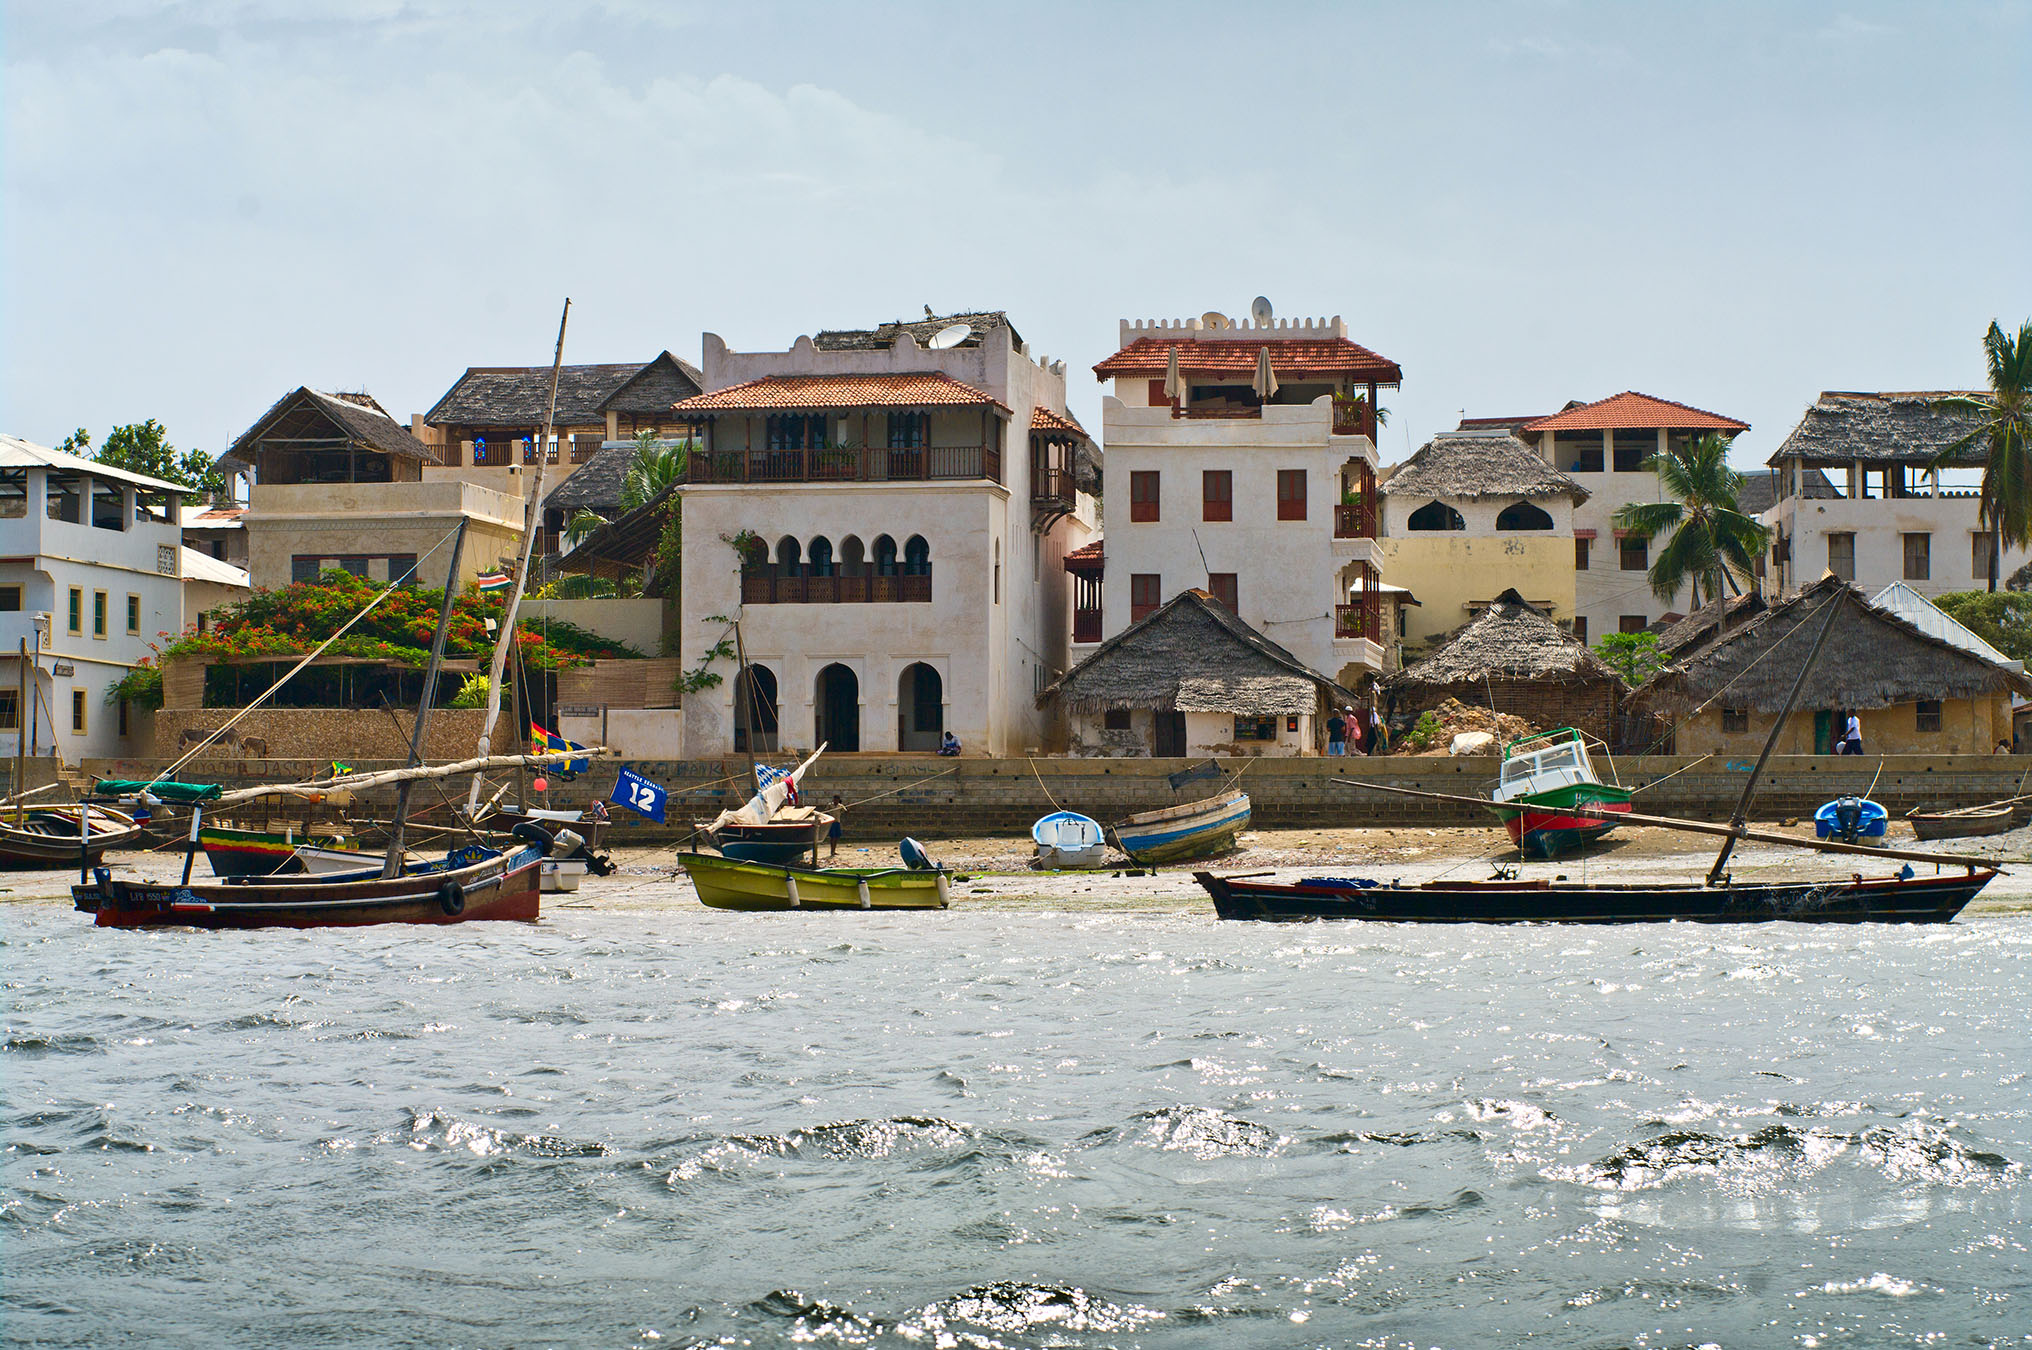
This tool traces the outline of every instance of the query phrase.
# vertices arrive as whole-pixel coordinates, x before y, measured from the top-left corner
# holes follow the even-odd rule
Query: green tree
[[[166,429],[152,417],[141,423],[115,426],[92,458],[103,464],[182,485],[211,496],[222,495],[225,489],[225,478],[208,455],[196,449],[179,452],[168,442]],[[87,430],[79,427],[60,444],[58,450],[82,456],[89,454],[92,440]]]
[[[2006,590],[1961,592],[1935,597],[1934,604],[2011,659],[2032,663],[2032,593]]]
[[[1722,597],[1728,578],[1748,584],[1756,561],[1768,544],[1769,530],[1737,507],[1743,478],[1727,464],[1728,441],[1715,433],[1707,433],[1648,458],[1644,466],[1656,472],[1668,501],[1626,504],[1615,513],[1617,526],[1648,541],[1669,532],[1671,536],[1646,574],[1655,595],[1668,602],[1682,586],[1691,583],[1693,608]]]
[[[1979,519],[1990,536],[1989,592],[1997,589],[2001,549],[2006,545],[2022,549],[2032,545],[2032,320],[2022,323],[2014,340],[1994,319],[1984,338],[1989,393],[1943,400],[1945,406],[1979,412],[1979,426],[1935,457],[1928,468],[1936,469],[1979,445],[1987,452],[1980,492]]]
[[[635,456],[623,480],[622,507],[624,512],[637,509],[683,478],[691,447],[690,442],[665,442],[651,432],[643,432],[635,438]]]
[[[578,508],[566,521],[563,532],[563,539],[568,549],[575,548],[600,527],[608,522],[604,517],[587,508]]]
[[[1626,684],[1633,687],[1642,683],[1668,663],[1659,647],[1657,634],[1647,631],[1634,633],[1606,633],[1594,646],[1595,653],[1614,669]]]

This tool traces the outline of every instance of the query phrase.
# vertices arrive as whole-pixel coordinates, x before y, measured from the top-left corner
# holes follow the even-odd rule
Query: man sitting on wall
[[[937,752],[939,756],[958,757],[961,753],[961,743],[958,737],[952,732],[948,730],[944,734],[941,744]]]

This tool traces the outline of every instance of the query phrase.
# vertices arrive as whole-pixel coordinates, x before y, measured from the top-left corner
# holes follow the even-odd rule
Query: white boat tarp
[[[709,833],[730,824],[761,825],[776,819],[798,819],[802,817],[782,815],[785,801],[811,766],[825,751],[826,745],[822,744],[790,774],[759,790],[740,808],[722,811],[706,828]],[[809,812],[810,808],[792,808]]]

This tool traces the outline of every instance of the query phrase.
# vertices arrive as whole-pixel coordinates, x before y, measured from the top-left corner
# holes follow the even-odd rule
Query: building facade
[[[12,757],[25,734],[30,755],[58,755],[68,764],[135,753],[147,743],[146,717],[125,703],[108,703],[108,691],[151,652],[163,634],[180,632],[185,617],[178,504],[185,488],[10,437],[0,437],[0,668],[0,752]]]
[[[701,426],[681,495],[684,535],[679,646],[688,664],[726,677],[685,697],[685,748],[695,756],[827,746],[834,752],[929,751],[951,730],[970,753],[1019,754],[1047,747],[1055,729],[1036,697],[1066,667],[1067,585],[1062,559],[1089,539],[1094,505],[1077,481],[1088,438],[1065,410],[1064,365],[1036,358],[1001,312],[936,317],[801,337],[785,352],[734,352],[712,333],[703,338],[704,394],[677,403],[673,414]],[[752,698],[726,649],[735,619],[753,680]]]
[[[1195,319],[1120,323],[1118,351],[1093,369],[1114,388],[1104,400],[1106,535],[1100,554],[1072,560],[1080,602],[1074,616],[1076,661],[1185,590],[1202,589],[1309,668],[1352,689],[1385,668],[1374,432],[1377,392],[1402,383],[1399,366],[1350,340],[1341,318],[1250,322],[1210,315]]]

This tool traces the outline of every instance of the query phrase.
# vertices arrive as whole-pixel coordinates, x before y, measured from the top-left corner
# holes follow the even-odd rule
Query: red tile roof
[[[987,406],[1009,413],[1010,409],[983,391],[938,372],[907,374],[820,376],[771,376],[678,401],[671,410],[679,414],[754,410],[805,410],[880,407]]]
[[[1247,339],[1198,340],[1141,337],[1094,367],[1097,377],[1103,380],[1120,376],[1165,376],[1172,347],[1179,350],[1181,373],[1248,376],[1255,371],[1260,349],[1269,348],[1273,370],[1282,378],[1315,375],[1347,376],[1364,383],[1401,384],[1400,366],[1349,340]]]
[[[1069,415],[1041,406],[1033,409],[1030,430],[1038,432],[1059,432],[1078,436],[1084,439],[1091,439],[1078,422]]]
[[[1525,424],[1524,430],[1533,432],[1630,428],[1666,428],[1741,432],[1748,429],[1748,424],[1684,404],[1632,391],[1626,391],[1605,399],[1568,408],[1558,413]]]
[[[1092,542],[1065,555],[1062,565],[1069,574],[1098,574],[1103,569],[1105,560],[1104,540],[1097,539]]]

